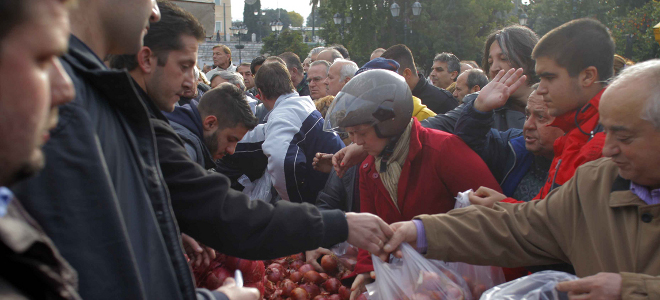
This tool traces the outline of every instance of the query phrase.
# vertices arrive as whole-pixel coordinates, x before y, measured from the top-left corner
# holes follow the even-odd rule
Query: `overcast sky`
[[[302,15],[305,21],[307,17],[311,12],[311,5],[309,5],[310,0],[261,0],[261,4],[262,10],[267,9],[271,9],[282,8],[288,11],[294,11]],[[244,0],[231,0],[232,8],[232,17],[234,21],[239,20],[243,21],[243,10],[245,5]]]

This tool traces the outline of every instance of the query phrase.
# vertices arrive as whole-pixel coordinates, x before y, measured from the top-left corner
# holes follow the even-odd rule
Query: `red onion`
[[[324,255],[321,260],[321,265],[324,270],[329,273],[334,274],[337,270],[337,262],[334,257],[331,256],[333,255]]]
[[[323,282],[323,280],[319,273],[315,271],[309,271],[305,273],[303,278],[303,282],[308,283],[319,284]]]
[[[310,298],[309,294],[305,289],[298,287],[300,288],[295,288],[291,293],[291,299],[294,300],[309,300]]]
[[[323,283],[323,287],[328,293],[333,294],[338,293],[340,286],[342,286],[340,281],[336,278],[330,278]]]

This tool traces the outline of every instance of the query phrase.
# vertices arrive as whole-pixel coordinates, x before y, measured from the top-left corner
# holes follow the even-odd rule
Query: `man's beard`
[[[217,130],[209,136],[205,136],[204,139],[204,143],[208,149],[212,157],[215,155],[218,149],[218,144],[217,139],[218,135],[218,131]]]

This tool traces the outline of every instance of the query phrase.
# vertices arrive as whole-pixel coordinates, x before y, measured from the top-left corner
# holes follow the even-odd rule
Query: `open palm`
[[[484,112],[493,110],[504,106],[511,94],[515,92],[526,81],[526,77],[523,73],[523,68],[516,69],[511,68],[506,73],[502,70],[481,90],[474,104],[475,109]]]

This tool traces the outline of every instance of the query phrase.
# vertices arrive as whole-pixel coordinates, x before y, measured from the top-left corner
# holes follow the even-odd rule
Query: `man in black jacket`
[[[346,240],[350,243],[373,252],[379,252],[387,237],[392,233],[380,218],[369,214],[344,213],[338,210],[320,211],[310,204],[295,204],[284,200],[272,205],[260,201],[250,201],[247,196],[230,188],[228,178],[218,173],[210,173],[202,166],[192,161],[185,149],[181,140],[161,111],[171,112],[174,108],[177,90],[181,90],[193,76],[169,68],[170,60],[185,62],[197,56],[197,48],[168,49],[158,43],[171,44],[172,39],[186,40],[191,37],[195,40],[195,36],[188,32],[175,32],[173,28],[182,29],[180,21],[171,26],[162,25],[171,23],[169,13],[163,4],[163,19],[161,23],[153,24],[144,41],[145,46],[137,55],[116,57],[111,60],[112,67],[128,67],[148,108],[156,135],[159,162],[172,200],[172,207],[182,231],[200,242],[223,253],[248,259],[266,259],[279,257],[320,247],[328,247]],[[164,67],[147,60],[148,53],[156,57],[170,57]],[[163,93],[166,83],[171,89],[169,93]],[[163,74],[159,80],[154,79],[155,74]],[[194,27],[201,29],[198,23]]]
[[[14,191],[27,210],[41,225],[65,258],[79,273],[79,294],[86,299],[227,299],[220,291],[196,290],[181,245],[180,235],[158,164],[154,133],[145,108],[127,71],[108,70],[100,58],[110,54],[135,53],[141,48],[143,36],[150,23],[160,20],[160,13],[154,0],[89,0],[80,2],[71,14],[71,35],[67,54],[62,58],[63,66],[73,81],[76,96],[73,102],[60,107],[59,121],[43,151],[49,163],[37,177],[17,185]],[[226,286],[219,289],[230,296],[239,289]]]
[[[73,84],[57,58],[66,49],[69,32],[68,14],[64,1],[38,0],[2,0],[0,4],[0,17],[3,21],[0,25],[0,266],[0,299],[80,299],[77,290],[77,273],[62,257],[51,241],[40,227],[29,215],[7,187],[25,179],[41,169],[45,163],[41,147],[48,139],[48,131],[57,124],[57,106],[73,100],[74,94]]]
[[[428,83],[425,77],[417,72],[413,56],[409,48],[401,43],[388,48],[380,57],[394,60],[398,62],[400,66],[398,73],[404,77],[414,96],[420,98],[423,104],[437,114],[443,114],[453,109],[458,105],[458,101],[453,97],[451,93],[443,89],[438,88]]]

